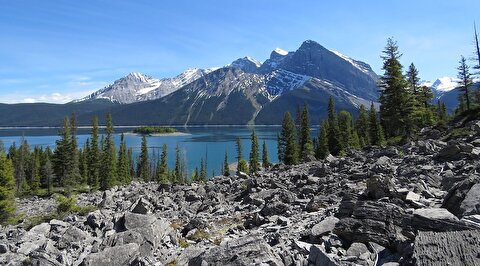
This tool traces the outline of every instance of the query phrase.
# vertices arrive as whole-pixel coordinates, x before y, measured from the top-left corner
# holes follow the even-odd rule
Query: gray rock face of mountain
[[[270,63],[275,62],[276,68],[284,69],[294,73],[309,76],[334,83],[340,84],[348,92],[364,99],[376,101],[378,98],[378,89],[376,85],[377,76],[370,67],[365,63],[354,60],[335,52],[330,51],[314,41],[305,41],[298,50],[285,56],[281,57],[275,56]]]
[[[137,72],[133,72],[122,78],[116,81],[112,84],[82,99],[75,101],[78,102],[96,99],[107,99],[115,103],[126,104],[150,100],[158,99],[167,95],[209,73],[215,69],[203,69],[194,68],[189,69],[173,78],[156,79]]]

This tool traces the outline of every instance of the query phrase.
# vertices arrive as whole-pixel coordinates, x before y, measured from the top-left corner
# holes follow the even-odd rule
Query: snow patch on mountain
[[[344,55],[337,51],[331,50],[332,52],[343,59],[351,64],[358,69],[367,74],[369,74],[371,73],[371,69],[367,68],[365,65],[361,64],[360,63],[360,62],[353,59],[345,55]]]
[[[284,56],[288,54],[289,52],[286,51],[280,48],[277,48],[273,51],[280,55],[283,55]]]
[[[304,85],[312,77],[304,75],[296,74],[286,70],[281,69],[277,69],[269,73],[265,76],[266,88],[268,93],[267,98],[271,101],[286,92],[295,89]]]

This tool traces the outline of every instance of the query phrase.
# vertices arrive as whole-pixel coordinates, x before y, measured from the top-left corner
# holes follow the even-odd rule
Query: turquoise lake
[[[250,136],[253,129],[256,131],[259,141],[260,154],[261,156],[261,146],[264,140],[266,143],[270,161],[274,163],[278,162],[277,153],[277,134],[282,128],[278,126],[263,126],[247,127],[219,126],[217,127],[180,127],[176,130],[190,134],[183,136],[153,136],[147,137],[150,158],[157,158],[160,156],[162,144],[166,144],[168,148],[168,163],[170,168],[173,168],[175,163],[175,150],[177,143],[186,156],[187,165],[190,176],[195,167],[200,167],[200,162],[202,158],[207,158],[207,167],[209,176],[221,174],[220,170],[222,166],[225,152],[228,152],[229,163],[235,162],[236,153],[235,140],[238,136],[242,141],[243,158],[248,160],[251,145]],[[3,143],[6,150],[13,142],[20,143],[24,137],[30,146],[55,147],[55,141],[59,139],[58,133],[60,129],[56,128],[0,128],[0,139]],[[140,152],[141,136],[135,135],[125,135],[126,142],[128,147],[133,149],[135,159]],[[84,128],[78,129],[78,143],[81,148],[90,136],[90,129]],[[120,140],[120,133],[125,132],[129,132],[133,128],[115,128],[115,141],[118,147]],[[313,128],[312,132],[312,136],[317,136],[318,132],[318,128]]]

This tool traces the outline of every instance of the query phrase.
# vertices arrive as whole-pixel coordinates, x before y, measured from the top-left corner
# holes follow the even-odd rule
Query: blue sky
[[[65,102],[82,97],[133,71],[138,71],[157,78],[174,76],[187,68],[221,66],[247,54],[263,62],[276,47],[291,51],[296,50],[305,39],[315,40],[327,48],[338,51],[355,59],[368,62],[378,74],[382,73],[380,55],[388,37],[395,37],[403,54],[402,62],[406,67],[413,61],[419,70],[422,79],[433,80],[442,76],[455,76],[457,63],[461,55],[473,56],[473,20],[480,24],[480,0],[415,0],[369,1],[347,0],[343,1],[323,0],[311,1],[273,0],[215,1],[211,0],[197,1],[96,0],[69,1],[57,0],[42,1],[30,0],[0,1],[0,103],[32,102]]]

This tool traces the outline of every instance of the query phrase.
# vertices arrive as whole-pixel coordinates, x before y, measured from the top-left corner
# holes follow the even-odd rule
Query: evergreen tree
[[[12,161],[6,157],[3,151],[0,151],[0,223],[7,221],[10,216],[14,213],[15,209],[14,193],[15,189],[15,182],[13,174],[13,168]]]
[[[461,55],[461,60],[459,61],[459,65],[457,69],[458,70],[458,74],[457,76],[460,81],[459,80],[459,85],[461,90],[463,94],[461,95],[464,97],[466,105],[466,110],[470,110],[471,106],[470,95],[470,88],[473,84],[473,80],[469,70],[469,66],[466,63],[466,59],[462,56]]]
[[[355,123],[355,129],[358,135],[360,146],[363,147],[370,144],[369,129],[369,115],[364,105],[360,105],[359,115]]]
[[[87,138],[80,156],[80,173],[82,177],[82,184],[88,184],[88,179],[89,169],[88,167],[89,165],[90,146],[90,140]]]
[[[207,180],[207,166],[206,159],[205,161],[202,157],[201,160],[201,165],[199,177],[199,181],[204,182],[208,181]]]
[[[49,195],[51,194],[52,184],[52,183],[54,179],[54,170],[53,172],[52,164],[49,157],[47,157],[45,162],[42,167],[42,175],[44,176],[45,180],[45,186]]]
[[[329,131],[328,126],[328,122],[324,120],[321,124],[320,128],[319,133],[317,144],[316,155],[315,153],[316,158],[320,159],[324,159],[328,156],[329,152],[328,139],[328,133]]]
[[[116,183],[116,176],[117,172],[116,167],[116,156],[115,147],[113,139],[113,134],[114,132],[112,118],[110,113],[108,113],[107,116],[106,130],[106,134],[104,139],[102,155],[102,162],[99,175],[100,183],[100,188],[103,190],[109,189],[111,187]]]
[[[447,112],[445,104],[439,100],[437,102],[437,114],[438,122],[439,122],[443,123],[447,121]]]
[[[242,146],[241,141],[239,137],[237,137],[236,140],[237,158],[237,173],[241,172],[246,173],[248,173],[248,167],[247,162],[243,159],[242,150]]]
[[[411,119],[411,114],[412,110],[410,106],[410,100],[408,88],[408,84],[402,73],[402,66],[399,61],[401,54],[399,53],[397,44],[393,39],[389,38],[382,58],[384,60],[383,65],[384,75],[380,79],[379,86],[381,89],[380,101],[381,105],[380,110],[381,122],[386,131],[385,133],[387,137],[406,136],[410,134],[408,126]]]
[[[249,171],[252,175],[259,171],[260,167],[259,158],[259,148],[257,134],[256,136],[255,130],[253,130],[251,136],[251,150],[249,160]]]
[[[75,114],[72,114],[70,120],[70,138],[69,142],[70,146],[68,150],[69,162],[66,167],[67,175],[65,179],[65,184],[68,194],[70,189],[77,184],[81,183],[81,176],[79,168],[79,156],[78,151],[77,138],[76,134],[77,130],[76,119]]]
[[[300,155],[303,161],[305,161],[311,156],[314,154],[313,145],[312,138],[311,140],[310,125],[310,121],[309,117],[308,108],[306,104],[305,104],[302,111],[301,115],[300,128],[299,146],[300,150]]]
[[[31,171],[30,176],[31,174],[31,179],[30,188],[33,194],[36,194],[41,185],[41,153],[42,153],[41,149],[37,146],[36,146],[31,157],[30,164]]]
[[[417,95],[419,94],[419,84],[420,82],[419,73],[417,69],[413,63],[411,63],[407,72],[407,79],[408,85],[412,94],[416,96]]]
[[[197,166],[194,170],[194,171],[192,175],[192,182],[198,182],[200,181],[199,170],[198,172],[198,168]]]
[[[129,163],[128,162],[129,168],[130,177],[132,180],[135,175],[135,166],[133,156],[133,150],[132,148],[128,148],[127,155]]]
[[[97,188],[99,185],[99,171],[100,163],[101,157],[100,159],[99,140],[98,123],[98,119],[95,115],[92,120],[91,142],[90,144],[88,156],[88,166],[89,164],[87,184],[92,188]]]
[[[373,145],[382,145],[384,142],[384,137],[382,127],[378,121],[377,114],[373,102],[372,103],[370,108],[369,117],[369,133],[372,146]]]
[[[131,180],[130,171],[130,167],[128,158],[128,154],[127,147],[124,135],[122,132],[121,136],[120,145],[117,163],[118,161],[117,168],[118,173],[117,175],[118,181],[123,184],[128,184]]]
[[[176,150],[175,170],[174,173],[175,181],[174,183],[182,184],[183,182],[183,175],[181,163],[181,158],[179,145],[177,143]]]
[[[160,159],[160,161],[157,165],[157,181],[163,184],[168,183],[168,171],[169,173],[167,162],[167,146],[168,145],[164,144],[162,146],[162,151]]]
[[[473,68],[476,70],[477,70],[477,75],[480,76],[480,46],[479,42],[476,28],[476,24],[474,22],[474,35],[475,41],[474,39],[475,47],[475,56],[474,61],[475,59],[475,64]]]
[[[225,152],[223,166],[223,171],[222,171],[224,176],[230,176],[230,173],[228,161],[228,154],[226,150]]]
[[[328,106],[328,131],[327,135],[328,143],[328,149],[331,154],[335,156],[337,156],[341,154],[343,150],[343,147],[341,141],[340,143],[339,134],[340,134],[339,130],[337,117],[333,97],[330,96]]]
[[[286,112],[282,123],[282,128],[278,143],[279,147],[279,150],[282,150],[284,154],[282,160],[284,164],[290,165],[297,164],[299,160],[298,150],[295,125],[291,116],[289,112]]]
[[[141,179],[145,181],[150,181],[150,174],[149,157],[147,144],[147,140],[145,135],[142,136],[141,147],[141,152],[139,156],[138,164],[137,169],[137,176]]]
[[[56,147],[53,156],[53,166],[55,175],[57,179],[57,184],[62,187],[66,186],[68,182],[66,180],[69,176],[68,170],[71,169],[71,153],[70,132],[70,121],[68,117],[65,117],[63,127],[60,133],[60,139],[56,141]]]
[[[346,111],[341,111],[338,116],[339,133],[339,137],[341,144],[342,147],[347,147],[351,148],[358,149],[360,145],[359,143],[358,136],[354,130],[353,125],[353,119],[350,113]]]
[[[271,165],[270,160],[269,162],[269,157],[267,148],[265,140],[264,139],[262,146],[262,167],[265,169],[269,169]]]

